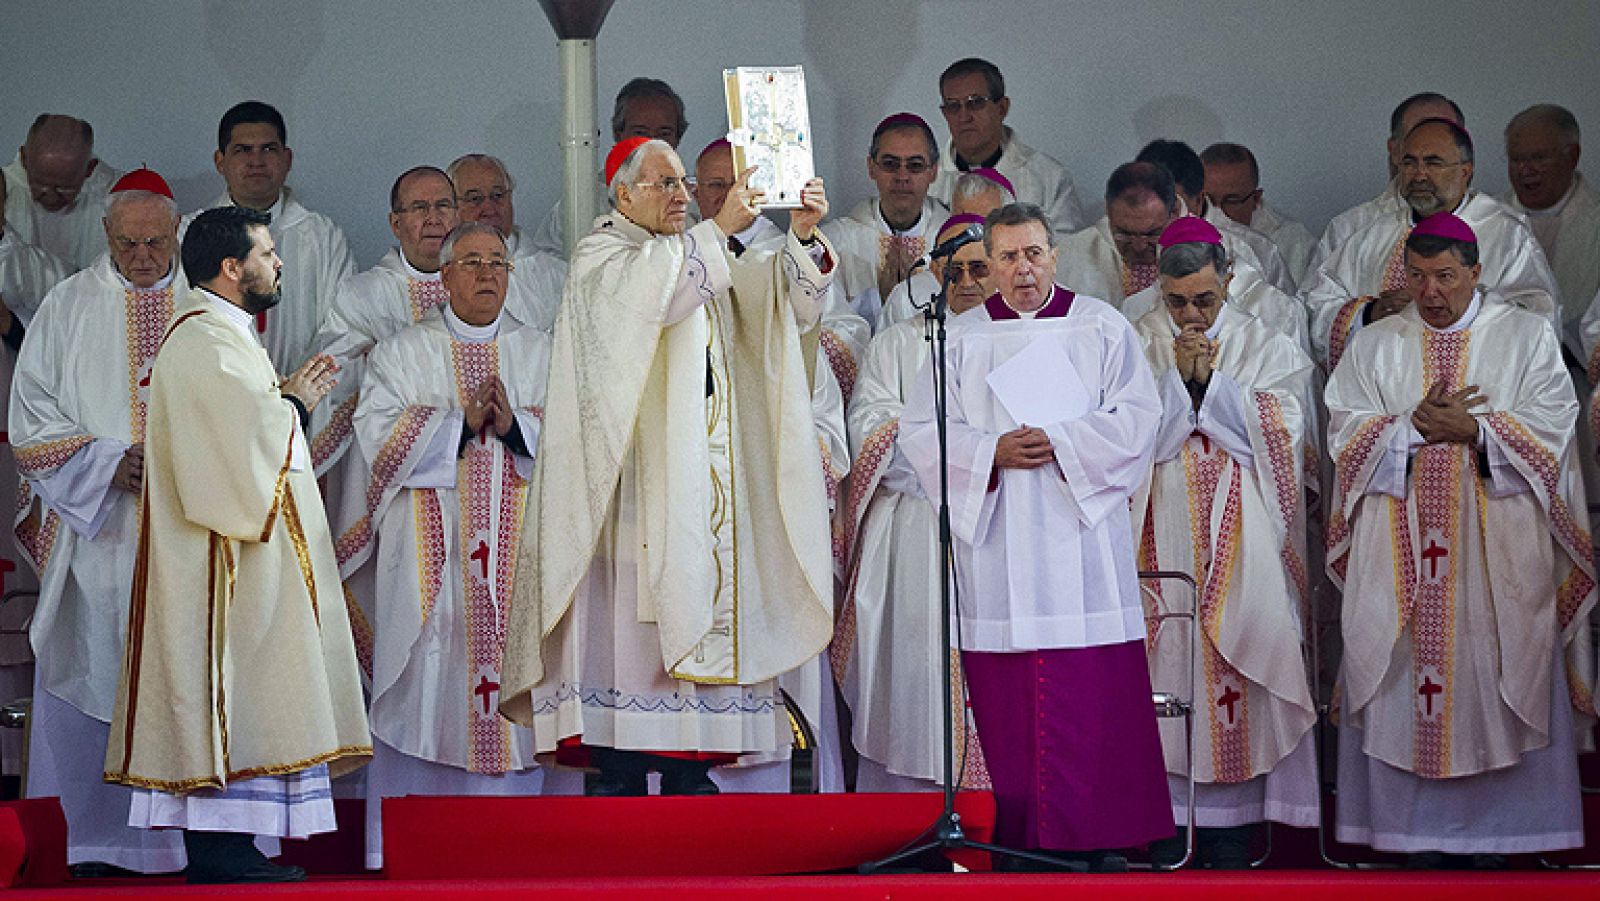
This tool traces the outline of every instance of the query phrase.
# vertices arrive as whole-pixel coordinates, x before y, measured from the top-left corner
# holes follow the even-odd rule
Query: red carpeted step
[[[943,806],[940,794],[732,795],[708,797],[580,798],[404,797],[384,800],[385,873],[392,879],[455,879],[572,876],[729,876],[819,872],[846,869],[887,856],[917,838],[935,819]],[[994,821],[993,798],[987,792],[958,794],[957,808],[969,837],[987,841]]]

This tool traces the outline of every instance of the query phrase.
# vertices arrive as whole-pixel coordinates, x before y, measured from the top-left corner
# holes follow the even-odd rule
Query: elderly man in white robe
[[[998,293],[952,322],[949,334],[946,420],[951,521],[959,596],[957,620],[969,696],[997,803],[996,840],[1002,845],[1064,853],[1096,870],[1126,869],[1118,850],[1172,835],[1173,828],[1145,652],[1145,627],[1127,506],[1148,472],[1162,404],[1132,326],[1110,305],[1050,283],[1056,266],[1053,230],[1039,207],[1018,203],[997,209],[986,221],[986,243]],[[929,498],[940,493],[939,417],[933,406],[934,367],[924,366],[906,400],[897,441]]]
[[[1105,194],[1105,215],[1091,226],[1067,236],[1061,243],[1057,280],[1078,292],[1099,298],[1121,309],[1126,299],[1154,286],[1157,280],[1157,242],[1162,232],[1172,220],[1183,214],[1184,205],[1169,169],[1155,162],[1137,161],[1119,166],[1108,179]],[[1250,246],[1224,231],[1224,243],[1237,270],[1247,269],[1261,274],[1262,266]]]
[[[1465,116],[1457,104],[1444,95],[1433,92],[1421,92],[1405,98],[1393,109],[1389,118],[1386,145],[1387,182],[1384,189],[1375,197],[1340,213],[1331,220],[1316,244],[1307,267],[1307,276],[1300,286],[1303,292],[1312,278],[1323,264],[1345,241],[1376,219],[1403,214],[1407,205],[1398,182],[1400,160],[1403,155],[1405,138],[1418,123],[1431,118],[1447,119],[1464,128],[1467,124]]]
[[[943,780],[942,653],[946,654],[939,615],[940,560],[936,511],[895,439],[906,398],[929,355],[926,321],[920,317],[895,323],[873,337],[849,411],[849,430],[855,455],[843,517],[851,563],[831,653],[841,694],[852,715],[851,740],[859,756],[855,788],[861,792],[938,790]],[[982,304],[992,293],[988,257],[980,238],[931,263],[934,279],[949,278],[948,314],[955,317]],[[956,754],[963,788],[987,788],[988,779],[969,716],[957,722]],[[961,213],[948,217],[938,236],[943,242],[984,220],[975,214]],[[957,660],[953,698],[965,695]]]
[[[828,204],[819,178],[806,186],[781,253],[730,256],[725,239],[751,226],[759,197],[742,172],[717,216],[684,231],[689,197],[682,163],[666,142],[629,140],[611,149],[606,168],[614,208],[578,246],[555,336],[540,454],[533,474],[538,508],[525,529],[506,650],[503,713],[534,728],[536,749],[561,761],[598,767],[591,794],[643,795],[649,770],[661,771],[663,793],[700,794],[717,791],[708,767],[748,754],[779,755],[791,740],[775,678],[817,658],[833,629],[828,497],[817,460],[805,334],[815,328],[835,264],[831,245],[815,229]]]
[[[1583,828],[1574,739],[1593,725],[1595,658],[1587,619],[1596,599],[1593,555],[1573,434],[1578,408],[1555,333],[1543,317],[1484,296],[1476,235],[1464,220],[1444,211],[1421,221],[1406,239],[1405,268],[1413,303],[1402,312],[1360,330],[1328,383],[1326,397],[1338,480],[1329,526],[1329,571],[1344,589],[1337,827],[1338,839],[1415,855],[1414,866],[1460,865],[1449,857],[1472,855],[1475,867],[1502,866],[1500,855],[1582,846]]]
[[[1013,187],[1007,178],[992,168],[981,168],[962,173],[956,180],[951,199],[951,216],[972,215],[980,225],[990,212],[1016,200]],[[931,262],[925,254],[910,276],[897,285],[885,301],[874,325],[875,334],[894,324],[920,315],[940,289],[940,280],[932,272]]]
[[[28,780],[29,795],[60,797],[68,822],[68,862],[105,864],[142,872],[174,871],[185,865],[180,837],[128,827],[128,790],[101,782],[128,617],[128,587],[133,578],[150,367],[187,285],[176,262],[179,213],[163,178],[143,168],[125,176],[113,187],[102,234],[110,250],[93,266],[56,285],[34,317],[14,375],[8,426],[19,470],[26,480],[14,525],[17,543],[40,576],[40,596],[30,632],[36,660]]]
[[[1014,200],[1039,205],[1050,219],[1059,237],[1088,226],[1094,219],[1089,203],[1077,192],[1070,172],[1057,160],[1023,143],[1011,127],[1005,124],[1011,105],[1002,73],[991,61],[971,56],[957,61],[945,69],[939,78],[940,108],[952,138],[941,160],[932,195],[948,204],[953,200],[954,183],[961,173],[985,167],[997,170],[1013,185]]]
[[[1205,170],[1205,193],[1209,201],[1234,221],[1266,235],[1282,254],[1290,276],[1298,286],[1305,278],[1317,239],[1301,224],[1267,203],[1261,183],[1258,161],[1248,147],[1235,143],[1214,143],[1199,154]]]
[[[285,183],[293,163],[293,151],[287,143],[286,123],[277,109],[260,101],[244,101],[226,110],[219,122],[213,163],[227,188],[208,208],[237,205],[268,213],[271,217],[269,229],[284,267],[280,304],[256,316],[254,325],[275,368],[281,372],[295,372],[312,356],[320,325],[333,304],[341,282],[357,270],[343,231],[326,216],[306,208]]]
[[[1202,219],[1183,216],[1162,233],[1159,264],[1162,303],[1135,324],[1162,396],[1163,413],[1150,480],[1133,509],[1142,569],[1192,572],[1200,586],[1198,598],[1157,588],[1145,594],[1152,684],[1198,698],[1194,727],[1198,863],[1213,869],[1246,869],[1253,824],[1269,819],[1308,829],[1318,825],[1318,786],[1311,729],[1315,719],[1301,613],[1308,599],[1305,490],[1302,462],[1306,439],[1314,435],[1315,410],[1308,407],[1314,370],[1311,360],[1292,340],[1232,301],[1227,258],[1219,231]],[[1187,822],[1189,745],[1184,723],[1169,719],[1161,725],[1175,823]],[[1174,863],[1183,856],[1182,842],[1174,838],[1155,855]],[[1191,627],[1201,629],[1200,655],[1191,655]],[[1197,607],[1197,623],[1170,617]]]
[[[1353,333],[1364,325],[1404,310],[1411,302],[1405,266],[1405,240],[1416,221],[1443,211],[1465,220],[1481,240],[1482,282],[1493,302],[1508,302],[1546,317],[1559,334],[1561,325],[1555,280],[1544,255],[1525,219],[1494,197],[1470,190],[1474,169],[1473,139],[1458,124],[1446,119],[1428,119],[1416,125],[1403,141],[1398,183],[1406,206],[1372,219],[1324,262],[1301,295],[1308,309],[1313,346],[1327,372],[1335,369]]]
[[[122,174],[99,160],[94,153],[94,134],[89,122],[65,115],[42,114],[32,123],[16,159],[2,168],[6,187],[6,218],[18,237],[66,261],[76,270],[91,266],[104,251],[103,219],[109,190]]]
[[[1271,239],[1259,231],[1235,221],[1209,200],[1204,190],[1205,168],[1198,154],[1183,141],[1159,139],[1147,143],[1135,160],[1155,163],[1164,167],[1173,175],[1175,189],[1183,203],[1185,213],[1205,219],[1225,235],[1230,246],[1247,246],[1254,258],[1253,265],[1274,286],[1287,293],[1294,293],[1296,283],[1281,253]]]
[[[543,406],[549,337],[503,313],[513,262],[497,229],[486,223],[462,223],[447,238],[439,257],[449,300],[439,313],[382,341],[370,355],[355,422],[363,459],[377,461],[367,479],[378,531],[376,633],[371,711],[375,755],[367,777],[367,864],[382,867],[381,807],[384,798],[409,794],[532,795],[541,793],[544,773],[536,767],[531,731],[506,721],[497,714],[506,618]]]
[[[496,228],[505,240],[509,257],[517,265],[511,273],[505,307],[521,322],[550,334],[559,307],[567,271],[565,256],[550,253],[539,248],[529,235],[515,223],[514,191],[516,184],[502,160],[489,154],[473,153],[456,158],[445,171],[457,191],[460,222],[483,222]]]

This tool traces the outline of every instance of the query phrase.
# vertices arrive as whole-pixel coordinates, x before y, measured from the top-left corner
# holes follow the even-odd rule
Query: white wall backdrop
[[[1306,2],[1155,0],[618,0],[599,39],[599,82],[605,114],[618,87],[636,74],[665,78],[685,95],[691,125],[683,146],[689,156],[725,129],[719,77],[722,66],[800,63],[807,68],[821,173],[829,179],[837,211],[868,193],[864,159],[869,130],[885,114],[903,109],[922,114],[945,136],[937,108],[937,73],[959,56],[985,55],[1004,70],[1013,104],[1010,120],[1027,142],[1064,161],[1088,195],[1098,196],[1109,171],[1153,137],[1179,137],[1199,149],[1221,138],[1249,144],[1261,159],[1268,199],[1318,231],[1333,214],[1377,192],[1383,179],[1382,143],[1393,103],[1418,90],[1441,90],[1462,104],[1479,147],[1478,187],[1500,192],[1506,186],[1501,128],[1512,113],[1534,102],[1561,102],[1600,137],[1600,3],[1583,0],[1421,2],[1417,0]],[[222,188],[211,164],[217,118],[234,101],[261,98],[284,111],[297,161],[290,181],[306,202],[343,225],[364,268],[391,242],[385,219],[388,186],[397,173],[419,162],[442,165],[464,151],[487,151],[505,157],[519,182],[516,200],[519,222],[535,226],[559,192],[560,93],[554,35],[534,0],[492,0],[447,4],[400,0],[170,0],[136,6],[102,0],[0,0],[0,158],[8,159],[37,112],[78,114],[94,122],[100,156],[120,169],[147,163],[169,177],[185,210],[206,205]]]

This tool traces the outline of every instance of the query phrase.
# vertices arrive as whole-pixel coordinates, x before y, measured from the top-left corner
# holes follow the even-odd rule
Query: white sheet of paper
[[[1037,338],[1020,352],[988,374],[986,381],[1008,413],[1019,426],[1039,427],[1080,418],[1092,410],[1093,404],[1065,349],[1056,337],[1045,335]]]

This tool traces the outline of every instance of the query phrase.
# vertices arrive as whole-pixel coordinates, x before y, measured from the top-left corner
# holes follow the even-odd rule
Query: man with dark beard
[[[287,379],[279,379],[253,327],[253,317],[277,304],[280,266],[264,213],[226,206],[203,213],[190,224],[183,249],[184,273],[196,287],[168,329],[149,377],[148,440],[126,647],[105,765],[105,780],[135,787],[128,824],[146,829],[183,829],[190,882],[283,882],[304,879],[303,869],[274,865],[256,848],[254,837],[303,837],[336,829],[329,778],[363,764],[372,754],[356,656],[330,536],[305,436],[311,412],[334,385],[337,367],[328,355],[316,355]]]

